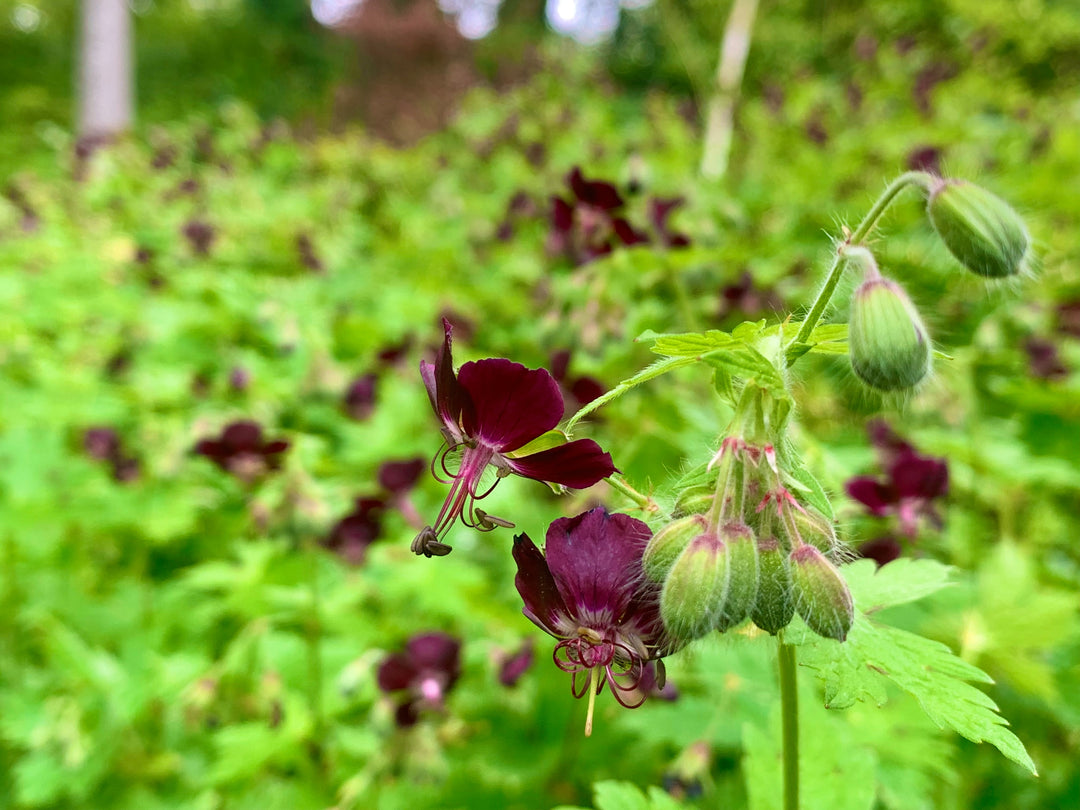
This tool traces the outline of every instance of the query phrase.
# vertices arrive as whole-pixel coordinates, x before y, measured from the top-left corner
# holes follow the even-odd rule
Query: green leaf
[[[634,376],[623,381],[605,394],[583,407],[566,423],[565,434],[570,435],[574,426],[580,419],[604,405],[618,398],[631,389],[643,383],[656,378],[675,369],[694,364],[697,358],[691,357],[676,357],[657,361],[652,364]]]
[[[594,800],[597,810],[649,810],[650,802],[638,787],[630,783],[613,781],[605,781],[594,784]]]
[[[886,606],[908,602],[935,591],[947,584],[945,567],[929,561],[911,561],[892,572],[893,563],[873,573],[874,561],[865,560],[843,568],[859,612],[845,643],[819,638],[799,623],[791,626],[784,640],[801,645],[800,663],[816,671],[825,686],[825,702],[831,708],[846,708],[858,700],[869,700],[879,705],[887,701],[886,682],[891,681],[917,699],[925,712],[938,726],[950,728],[973,742],[991,742],[1003,755],[1036,774],[1035,766],[1020,740],[1008,729],[993,700],[969,682],[992,683],[992,679],[980,669],[955,656],[945,644],[874,622],[868,616]]]
[[[562,431],[555,429],[545,433],[518,449],[512,452],[507,452],[503,454],[512,458],[518,458],[536,453],[566,444],[568,441],[566,434]]]
[[[791,469],[787,470],[788,476],[787,483],[789,487],[796,489],[802,494],[803,500],[831,521],[835,516],[830,501],[822,486],[803,464],[794,464]]]

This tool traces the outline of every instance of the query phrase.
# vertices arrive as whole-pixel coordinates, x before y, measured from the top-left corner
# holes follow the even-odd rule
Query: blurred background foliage
[[[548,659],[550,645],[520,614],[507,529],[485,536],[458,527],[449,560],[414,559],[407,510],[389,507],[362,566],[321,547],[357,497],[378,494],[382,462],[434,455],[440,441],[415,366],[437,346],[442,315],[457,324],[456,360],[502,355],[537,367],[570,350],[568,375],[613,385],[651,361],[636,334],[728,327],[807,303],[839,226],[860,218],[885,182],[911,166],[979,180],[1024,211],[1042,258],[1037,278],[991,289],[966,277],[933,238],[914,198],[897,205],[875,245],[882,267],[906,284],[944,353],[932,382],[906,401],[882,401],[859,388],[841,358],[808,358],[799,373],[800,437],[808,463],[832,494],[851,545],[897,530],[844,495],[845,480],[879,471],[864,425],[880,413],[921,452],[948,459],[951,486],[940,531],[926,524],[903,550],[956,565],[956,586],[923,603],[890,610],[890,622],[938,638],[996,678],[990,693],[1040,766],[1039,779],[932,726],[908,697],[833,713],[822,709],[809,672],[803,679],[810,808],[1068,808],[1080,792],[1079,512],[1080,282],[1078,274],[1080,13],[1069,0],[760,3],[728,170],[721,182],[700,180],[702,123],[728,4],[667,0],[623,10],[610,37],[589,47],[554,33],[542,3],[507,1],[491,34],[466,41],[438,11],[385,3],[329,29],[301,1],[135,1],[138,129],[109,147],[80,142],[72,131],[75,6],[66,0],[0,1],[0,602],[0,808],[628,807],[771,807],[778,711],[771,644],[735,633],[697,646],[669,662],[680,698],[626,712],[602,695],[594,737],[580,738],[583,710]],[[587,426],[635,486],[664,495],[685,465],[706,460],[727,416],[692,369],[620,399]],[[413,635],[434,629],[463,639],[463,674],[441,712],[401,730],[374,679],[379,662]],[[628,219],[652,238],[581,265],[551,251],[550,196],[568,197],[572,167],[619,187]],[[196,443],[241,418],[291,442],[280,471],[248,485],[192,453]],[[534,482],[506,479],[489,504],[539,541],[549,520],[600,500],[630,508],[604,486],[560,500]],[[667,249],[648,213],[655,198],[684,198],[669,222],[691,245]],[[537,660],[513,688],[499,684],[501,663],[534,637]],[[388,68],[379,48],[422,54],[435,41],[439,56],[413,75]],[[427,521],[436,513],[445,491],[424,475],[409,497]],[[94,450],[90,429],[113,431],[109,450]],[[367,377],[371,395],[347,401],[352,384]]]

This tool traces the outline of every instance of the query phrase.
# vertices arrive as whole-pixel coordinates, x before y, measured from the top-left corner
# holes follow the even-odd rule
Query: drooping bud
[[[803,509],[791,509],[792,519],[799,537],[803,542],[811,544],[824,553],[828,554],[840,544],[832,521],[823,515],[811,506],[807,505]]]
[[[722,602],[728,585],[729,569],[726,544],[715,534],[707,533],[696,536],[677,558],[664,581],[660,599],[661,617],[666,630],[674,638],[684,642],[700,638],[712,629],[715,616],[715,605]]]
[[[703,515],[697,514],[678,519],[664,526],[653,535],[645,549],[642,560],[644,570],[649,579],[658,583],[663,582],[675,561],[694,538],[701,534],[706,527],[707,521]]]
[[[789,557],[789,567],[792,583],[792,594],[797,611],[811,629],[819,635],[841,641],[845,639],[854,619],[853,601],[846,583],[834,565],[814,546],[804,545],[794,550]]]
[[[792,593],[792,584],[786,556],[776,538],[765,538],[758,543],[759,575],[759,585],[755,601],[750,614],[752,620],[761,629],[774,635],[788,625],[793,617],[795,609]]]
[[[742,622],[749,614],[755,600],[759,585],[759,571],[757,545],[752,528],[742,523],[730,523],[721,527],[720,535],[727,549],[729,576],[722,602],[716,606],[715,628],[722,633]]]
[[[849,330],[849,354],[853,369],[858,377],[876,390],[890,391],[912,388],[926,376],[930,368],[931,348],[927,331],[917,310],[901,287],[891,280],[877,276],[867,279],[855,292],[852,303]]]
[[[678,516],[689,515],[697,513],[706,513],[711,509],[715,496],[715,485],[692,487],[685,489],[679,494],[672,509],[672,514]]]
[[[970,271],[987,278],[1003,278],[1015,275],[1025,267],[1030,242],[1026,227],[1018,214],[1003,200],[980,186],[960,180],[940,180],[930,192],[927,207],[927,214],[933,227],[954,257]]]

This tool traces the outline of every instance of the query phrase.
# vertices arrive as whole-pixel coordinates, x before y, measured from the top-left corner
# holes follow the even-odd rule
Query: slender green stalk
[[[717,180],[723,177],[727,170],[734,126],[735,111],[752,37],[753,28],[759,0],[735,0],[728,18],[722,39],[712,95],[709,100],[703,152],[700,170],[703,177],[710,180]]]
[[[799,759],[798,736],[798,704],[796,670],[796,654],[794,646],[784,643],[781,635],[778,639],[779,680],[780,684],[782,720],[782,745],[784,800],[783,805],[784,810],[799,810]]]
[[[901,175],[889,185],[854,231],[838,246],[826,280],[804,321],[795,339],[795,343],[805,343],[823,315],[834,293],[846,266],[845,257],[845,248],[851,245],[857,245],[870,234],[888,207],[902,190],[909,186],[914,185],[927,190],[932,180],[932,176],[926,172],[912,171]]]
[[[658,511],[659,507],[651,497],[639,492],[628,484],[620,477],[612,476],[605,480],[611,487],[624,495],[636,503],[645,512],[650,513]]]

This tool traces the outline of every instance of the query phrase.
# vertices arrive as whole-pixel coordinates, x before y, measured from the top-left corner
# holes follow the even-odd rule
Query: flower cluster
[[[281,439],[269,441],[264,439],[262,428],[258,423],[250,420],[238,420],[227,425],[217,439],[201,439],[194,448],[195,453],[204,456],[221,469],[248,483],[255,481],[267,473],[280,468],[283,453],[289,448],[289,442]]]
[[[609,454],[588,438],[568,442],[559,434],[551,434],[565,412],[559,385],[544,369],[530,369],[505,359],[495,358],[465,363],[456,374],[453,368],[451,349],[451,324],[444,319],[444,340],[434,363],[421,362],[421,373],[433,408],[440,419],[446,443],[433,462],[433,474],[451,489],[433,525],[425,527],[413,542],[413,552],[431,557],[447,555],[452,548],[442,541],[451,525],[460,517],[466,525],[482,530],[513,525],[476,507],[475,502],[490,493],[501,477],[514,473],[524,477],[574,488],[589,487],[616,471]],[[485,484],[482,478],[489,467],[495,471],[495,481]],[[549,440],[531,444],[542,437]]]
[[[455,685],[461,674],[460,652],[462,642],[446,634],[436,632],[416,636],[410,639],[403,650],[387,656],[379,666],[377,676],[379,688],[396,699],[395,719],[399,727],[408,727],[417,724],[422,711],[443,711],[446,696]]]

